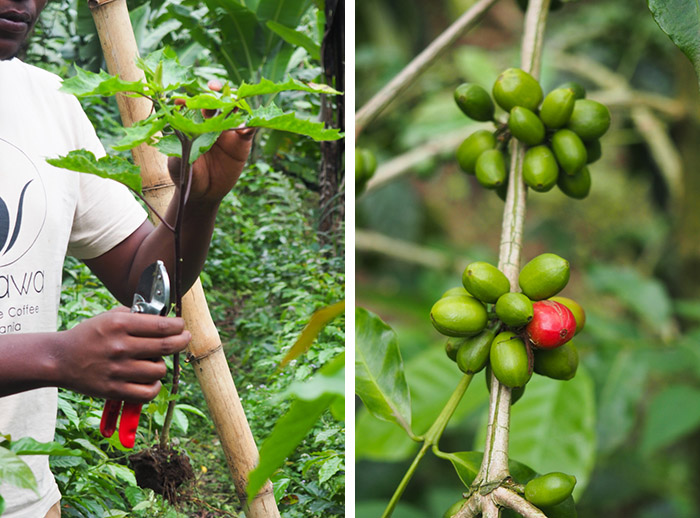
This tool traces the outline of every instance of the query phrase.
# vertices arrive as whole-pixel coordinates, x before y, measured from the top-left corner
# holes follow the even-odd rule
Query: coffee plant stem
[[[381,518],[390,518],[398,502],[406,488],[416,470],[418,465],[430,447],[429,442],[424,442],[416,456],[396,489],[382,515]]]
[[[499,258],[499,268],[506,276],[510,282],[512,291],[519,291],[517,279],[520,266],[520,259],[526,203],[525,199],[526,189],[522,179],[522,166],[524,154],[524,146],[513,139],[511,143],[511,157],[509,185],[505,203]],[[482,487],[501,482],[509,476],[508,455],[511,396],[511,390],[501,384],[492,375],[488,428],[483,461],[478,475],[475,481],[475,487]],[[521,55],[521,68],[537,78],[540,66],[544,31],[550,0],[531,0],[526,13]],[[483,518],[498,518],[499,511],[491,497],[485,496],[482,503]],[[501,503],[508,507],[513,507],[513,503],[510,499]],[[513,498],[525,501],[518,495],[513,493]]]
[[[436,448],[444,430],[465,393],[471,382],[473,375],[465,374],[462,378],[438,416],[429,429],[423,437],[423,444],[395,491],[383,513],[381,518],[387,518],[391,516],[398,502],[415,472],[420,461],[431,447]]]
[[[506,507],[512,509],[525,518],[547,518],[543,512],[512,490],[504,487],[498,487],[491,494],[494,503],[502,507]]]
[[[422,74],[448,48],[453,45],[464,32],[472,27],[491,6],[497,0],[479,0],[439,36],[415,58],[396,76],[376,94],[356,113],[355,122],[355,137],[359,137],[364,128],[373,122],[376,118],[398,95],[415,82],[416,78]]]
[[[177,317],[182,317],[182,299],[183,295],[182,276],[182,226],[184,218],[185,207],[192,181],[192,167],[189,163],[194,141],[178,133],[182,148],[179,176],[178,204],[174,229],[175,275],[175,312]],[[180,371],[179,353],[174,353],[173,358],[173,374],[171,392],[172,397],[168,404],[160,438],[160,448],[165,449],[169,442],[169,435],[174,413],[176,402],[174,397],[178,391]]]

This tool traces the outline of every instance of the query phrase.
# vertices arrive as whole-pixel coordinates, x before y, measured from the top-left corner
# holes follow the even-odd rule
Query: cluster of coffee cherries
[[[495,190],[503,199],[507,188],[508,172],[506,150],[512,136],[527,146],[522,168],[523,181],[536,192],[547,192],[557,185],[562,192],[575,199],[584,199],[591,189],[591,176],[587,165],[601,158],[600,139],[609,128],[611,120],[608,108],[601,103],[585,98],[586,93],[582,85],[572,82],[561,85],[544,96],[542,88],[536,79],[521,69],[509,68],[499,75],[492,89],[493,100],[486,90],[477,84],[464,83],[455,90],[454,96],[458,106],[471,119],[484,122],[493,121],[497,127],[496,131],[477,130],[464,140],[457,150],[457,162],[466,173],[473,174],[482,186]],[[507,123],[495,120],[495,103],[508,113]]]
[[[473,262],[465,268],[462,278],[463,286],[449,289],[433,306],[429,315],[434,327],[449,338],[446,344],[447,355],[467,374],[473,374],[485,368],[493,373],[501,383],[513,389],[513,403],[520,397],[533,372],[558,380],[567,380],[574,377],[579,363],[578,351],[570,339],[585,325],[585,314],[581,306],[572,299],[556,296],[569,282],[570,272],[569,262],[554,253],[544,253],[534,258],[520,270],[518,282],[522,293],[512,292],[507,276],[496,267],[486,262]]]

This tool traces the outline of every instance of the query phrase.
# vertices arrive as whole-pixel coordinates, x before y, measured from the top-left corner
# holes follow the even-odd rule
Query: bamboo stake
[[[224,353],[219,335],[209,311],[201,283],[197,282],[183,298],[183,316],[193,337],[188,349],[188,356],[193,366],[222,445],[238,496],[244,507],[249,518],[279,518],[279,514],[270,482],[266,483],[258,494],[251,502],[247,502],[246,491],[249,472],[255,468],[259,458],[258,451],[241,403]],[[134,65],[138,50],[129,16],[126,0],[88,0],[97,29],[109,72],[129,81],[135,81],[143,78],[143,72]],[[166,157],[151,147],[142,145],[132,151],[134,160],[141,168],[145,196],[157,211],[164,213],[175,188],[168,173]],[[151,102],[144,98],[135,98],[118,95],[117,100],[123,124],[127,126],[148,116],[152,108]]]

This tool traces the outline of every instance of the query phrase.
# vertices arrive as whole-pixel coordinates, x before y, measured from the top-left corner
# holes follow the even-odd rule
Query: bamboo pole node
[[[199,362],[212,355],[216,353],[223,348],[223,344],[219,344],[218,346],[205,352],[205,353],[199,355],[195,355],[188,351],[185,361],[188,363],[195,363]]]
[[[116,0],[89,0],[88,3],[89,8],[94,9],[115,1]]]

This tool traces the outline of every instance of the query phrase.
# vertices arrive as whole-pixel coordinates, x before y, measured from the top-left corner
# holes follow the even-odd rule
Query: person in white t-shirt
[[[105,153],[92,127],[76,99],[59,91],[60,81],[56,76],[21,62],[15,57],[47,0],[0,0],[0,434],[10,434],[13,440],[28,436],[43,442],[54,439],[58,386],[94,397],[147,403],[158,394],[166,368],[161,357],[184,349],[191,338],[181,319],[131,313],[125,307],[85,320],[71,330],[56,332],[63,260],[67,254],[83,260],[123,305],[129,305],[139,277],[147,265],[161,258],[170,272],[173,264],[173,235],[162,225],[154,228],[128,189],[113,181],[53,168],[45,160],[83,147],[101,156]],[[219,203],[237,182],[249,154],[253,129],[226,131],[212,148],[195,163],[193,184],[186,209],[184,228],[184,286],[190,286],[198,276],[205,259]],[[37,518],[60,516],[60,495],[45,456],[25,456],[37,479],[40,495],[5,484],[0,489],[7,506],[2,518]],[[165,218],[175,219],[172,205]],[[170,170],[177,170],[177,161],[172,161]]]

